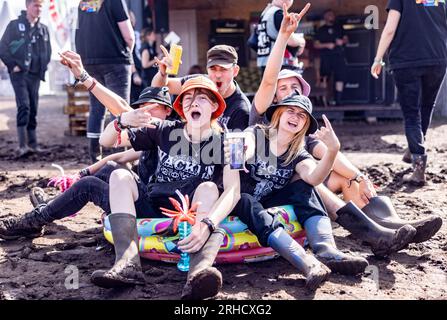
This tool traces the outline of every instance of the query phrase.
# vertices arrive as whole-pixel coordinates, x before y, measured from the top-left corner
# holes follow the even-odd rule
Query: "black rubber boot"
[[[102,158],[102,147],[101,147],[99,142],[99,138],[89,138],[89,154],[92,164],[97,162],[98,161]]]
[[[198,252],[190,254],[190,267],[187,278],[187,281],[183,289],[181,299],[184,300],[201,300],[213,297],[218,294],[218,293],[222,287],[222,273],[212,266],[214,262],[224,238],[225,232],[223,229],[217,228],[210,236],[207,241]]]
[[[20,217],[8,218],[0,220],[0,238],[7,240],[12,240],[17,239],[21,237],[34,238],[42,236],[44,232],[44,226],[54,220],[41,213],[45,205],[33,209],[33,210]]]
[[[37,137],[36,130],[34,129],[32,130],[27,130],[28,141],[28,145],[31,152],[42,152],[42,150],[39,146],[37,142]]]
[[[346,254],[340,251],[336,246],[332,231],[331,223],[329,218],[325,216],[313,216],[306,220],[304,226],[306,231],[306,235],[310,245],[319,260],[331,269],[332,272],[348,275],[356,275],[364,272],[365,269],[369,264],[367,260],[361,257],[357,257]]]
[[[109,215],[109,218],[116,255],[115,262],[112,268],[106,271],[102,270],[94,271],[90,279],[95,285],[106,288],[110,288],[136,285],[141,284],[145,284],[144,273],[143,275],[138,249],[138,241],[136,217],[130,214],[124,213],[114,213]]]
[[[306,278],[306,288],[312,291],[316,290],[323,282],[327,280],[331,273],[331,271],[323,264],[316,259],[313,255],[307,254],[303,248],[281,227],[270,234],[268,241],[269,246],[273,249],[300,271]]]
[[[351,201],[335,213],[339,216],[335,221],[359,239],[368,243],[371,247],[372,252],[377,256],[382,257],[388,256],[390,254],[406,248],[413,238],[416,233],[416,229],[409,225],[405,225],[396,230],[383,227],[376,223],[371,219]]]
[[[25,126],[19,126],[21,127],[17,127],[18,140],[19,146],[16,152],[16,155],[18,158],[23,157],[30,153],[30,150],[27,143],[27,131]]]
[[[442,220],[440,216],[431,215],[423,219],[409,221],[401,219],[396,212],[390,198],[385,196],[378,196],[370,199],[369,202],[362,210],[366,215],[380,225],[392,229],[398,229],[406,225],[410,225],[416,229],[416,233],[411,242],[414,243],[420,243],[428,240],[439,231],[442,225]]]

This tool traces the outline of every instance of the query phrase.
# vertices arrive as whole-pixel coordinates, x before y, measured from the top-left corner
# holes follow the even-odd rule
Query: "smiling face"
[[[302,87],[299,81],[296,77],[289,77],[291,78],[287,78],[278,80],[277,85],[276,93],[275,95],[276,101],[280,101],[284,99],[286,97],[290,95],[297,90],[300,94],[304,94],[303,93]]]
[[[279,128],[294,135],[298,133],[304,129],[309,119],[307,112],[301,108],[289,106],[279,107],[274,114],[279,113]]]
[[[219,65],[215,65],[208,68],[207,70],[209,78],[216,84],[219,93],[225,98],[226,98],[232,94],[232,86],[234,78],[238,75],[239,70],[239,66],[235,65],[229,68],[225,68]]]
[[[205,89],[198,88],[196,89],[192,89],[185,92],[182,97],[182,106],[185,118],[188,123],[197,128],[202,127],[206,125],[210,125],[211,121],[212,114],[217,110],[218,106],[217,99],[213,93]]]

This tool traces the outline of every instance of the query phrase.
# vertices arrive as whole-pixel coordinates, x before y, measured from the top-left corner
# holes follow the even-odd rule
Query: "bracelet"
[[[79,176],[82,178],[88,176],[92,175],[91,174],[90,170],[88,169],[90,168],[85,168],[79,171]]]
[[[117,123],[118,127],[122,130],[129,129],[130,127],[131,126],[126,126],[122,124],[121,120],[122,116],[122,114],[121,114],[117,116]]]
[[[75,82],[73,83],[73,87],[75,87],[78,83],[82,83],[86,81],[90,76],[87,72],[86,70],[83,70],[79,78],[75,78]]]
[[[362,173],[360,172],[358,173],[357,173],[355,177],[351,179],[349,179],[348,183],[348,187],[350,187],[353,181],[357,181],[355,182],[360,183],[362,181],[368,180],[368,177]]]
[[[90,87],[86,89],[89,91],[89,92],[93,90],[97,83],[96,79],[92,77],[91,80],[92,78],[92,83]]]
[[[117,141],[114,146],[115,147],[119,147],[117,146],[121,145],[121,133],[122,131],[118,123],[118,119],[115,119],[113,122],[115,130],[117,131]]]
[[[216,228],[213,222],[208,218],[205,218],[200,221],[204,223],[207,225],[210,232],[211,233],[213,233],[214,232]]]
[[[378,60],[380,59],[374,59],[374,63],[380,64],[381,66],[385,66],[385,61],[384,63],[383,59]]]

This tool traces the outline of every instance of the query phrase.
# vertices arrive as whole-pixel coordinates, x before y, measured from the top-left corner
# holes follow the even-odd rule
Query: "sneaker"
[[[46,204],[48,203],[50,199],[49,197],[42,188],[38,187],[33,187],[35,188],[32,188],[29,194],[29,197],[30,201],[35,208],[39,206],[39,205]]]

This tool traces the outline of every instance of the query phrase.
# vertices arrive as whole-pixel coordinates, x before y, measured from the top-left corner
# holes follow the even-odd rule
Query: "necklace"
[[[200,148],[199,148],[198,152],[196,148],[194,148],[194,145],[191,141],[191,147],[194,153],[194,157],[197,158],[199,155],[202,149],[206,144],[206,142],[203,146],[201,141],[199,144]]]

